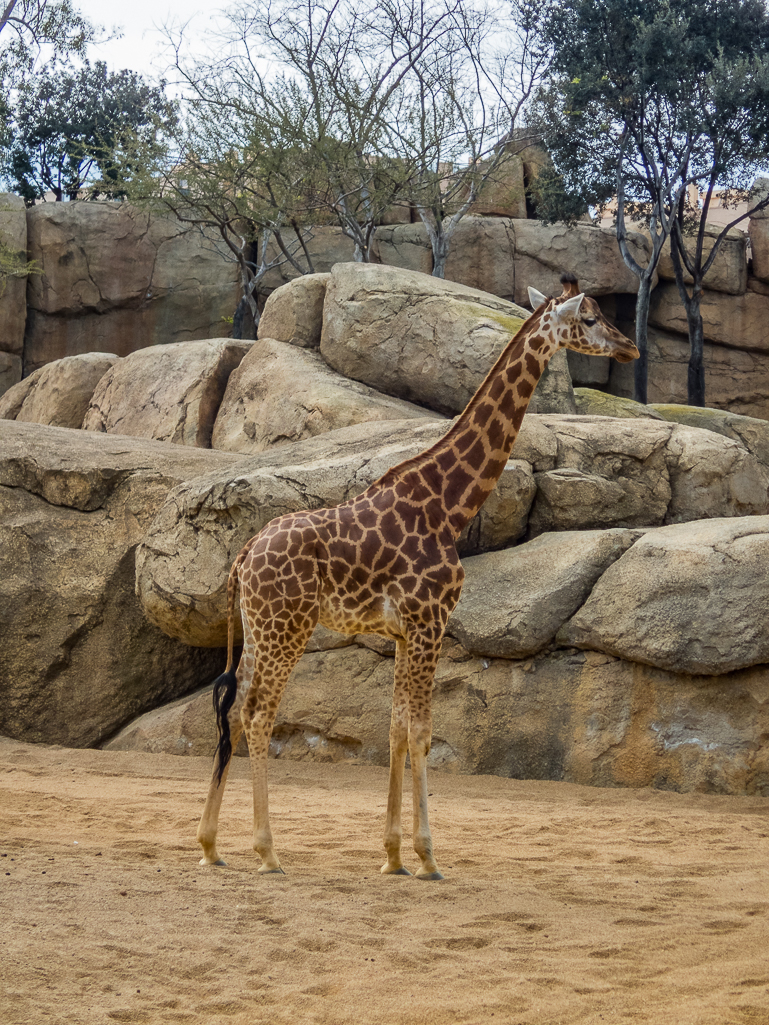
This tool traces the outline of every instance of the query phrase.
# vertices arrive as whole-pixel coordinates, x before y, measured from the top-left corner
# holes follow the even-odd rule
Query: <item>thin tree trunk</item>
[[[0,18],[0,32],[5,27],[11,15],[16,4],[17,0],[10,0]]]
[[[636,303],[635,329],[636,343],[640,355],[634,364],[634,400],[643,404],[647,404],[648,374],[648,319],[651,289],[651,275],[643,272],[639,279],[639,286]]]
[[[690,406],[705,406],[704,356],[704,329],[700,309],[700,304],[702,293],[702,277],[696,265],[694,269],[692,294],[689,295],[684,279],[684,269],[681,253],[683,246],[683,234],[679,227],[678,231],[671,234],[671,256],[680,298],[686,310],[690,349],[687,377],[687,401]]]
[[[688,405],[705,407],[704,345],[704,331],[703,322],[700,310],[701,286],[695,285],[692,296],[686,304],[687,319],[690,344],[690,354],[687,378],[687,385]]]
[[[243,326],[244,318],[247,308],[245,297],[241,297],[233,316],[232,338],[238,340],[243,339]]]

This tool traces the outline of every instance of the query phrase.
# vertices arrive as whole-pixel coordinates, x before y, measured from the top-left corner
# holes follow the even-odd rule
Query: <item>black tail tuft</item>
[[[232,754],[229,720],[228,715],[234,703],[237,692],[237,680],[235,671],[231,670],[221,675],[214,681],[213,690],[213,702],[216,718],[219,739],[216,751],[218,784],[221,784],[223,774]]]

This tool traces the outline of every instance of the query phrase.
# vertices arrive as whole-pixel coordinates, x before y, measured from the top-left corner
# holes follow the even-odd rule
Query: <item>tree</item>
[[[443,277],[450,244],[459,223],[487,186],[503,182],[513,139],[520,143],[519,120],[547,64],[547,51],[540,45],[536,31],[538,8],[531,0],[512,0],[513,21],[487,9],[464,14],[453,45],[442,50],[435,60],[417,63],[406,84],[405,110],[395,122],[399,145],[412,169],[410,195],[431,242],[434,276]]]
[[[176,120],[174,105],[165,98],[163,83],[151,87],[132,71],[109,72],[102,61],[92,66],[86,61],[79,69],[64,68],[54,62],[40,72],[31,74],[18,87],[10,103],[9,135],[3,152],[2,173],[6,182],[30,204],[43,199],[50,191],[56,200],[105,197],[118,198],[125,193],[125,186],[117,182],[120,149],[143,142],[148,150],[158,144],[158,136],[172,128]],[[128,168],[123,160],[122,173]]]
[[[647,392],[647,320],[652,279],[663,245],[673,233],[672,251],[680,253],[687,188],[693,183],[707,182],[715,170],[713,185],[735,183],[741,165],[755,164],[759,148],[766,145],[765,121],[767,102],[762,87],[749,90],[752,111],[737,102],[740,87],[759,84],[759,55],[767,40],[765,8],[761,0],[714,0],[704,5],[687,0],[570,0],[548,9],[541,32],[552,49],[553,79],[539,101],[538,125],[554,160],[555,172],[542,178],[540,200],[547,216],[564,209],[573,215],[580,205],[599,204],[617,196],[617,238],[624,262],[640,278],[636,312],[636,341],[642,356],[635,366],[635,398],[645,403]],[[736,81],[727,116],[741,115],[731,138],[729,160],[722,160],[725,120],[711,107],[725,99],[723,71],[732,76],[746,58],[751,67]],[[627,217],[646,222],[653,248],[646,266],[640,266],[628,249]],[[704,402],[702,388],[690,392],[691,401]],[[715,87],[716,69],[722,64],[720,93]],[[712,136],[717,122],[720,136]]]
[[[126,188],[130,199],[153,210],[172,215],[182,224],[201,231],[209,241],[218,238],[217,249],[237,263],[241,280],[242,296],[234,317],[233,337],[243,337],[245,316],[249,316],[253,330],[259,322],[258,295],[267,272],[288,262],[300,274],[315,271],[308,248],[312,231],[302,222],[306,209],[303,193],[306,169],[296,155],[281,149],[279,139],[271,139],[265,123],[255,116],[224,121],[218,108],[204,104],[174,133],[173,146],[156,153],[154,161],[147,158],[146,150],[133,162],[144,170],[130,178]]]
[[[700,306],[704,281],[729,230],[769,204],[768,197],[754,199],[743,213],[737,214],[716,234],[707,250],[707,217],[716,189],[728,200],[729,193],[746,195],[756,173],[769,165],[769,19],[763,9],[759,18],[735,21],[733,39],[723,30],[715,37],[714,60],[699,81],[699,90],[693,107],[689,132],[693,142],[685,177],[695,185],[701,198],[701,207],[688,203],[688,194],[680,196],[673,223],[671,253],[679,294],[686,310],[690,345],[687,388],[689,405],[705,406],[704,331]]]
[[[30,70],[43,46],[47,44],[58,58],[66,54],[84,57],[88,43],[94,40],[96,33],[94,26],[75,10],[70,0],[8,0],[0,18],[0,71],[4,83],[10,73],[15,80],[18,73]]]
[[[492,179],[507,156],[499,144],[513,126],[516,108],[505,85],[511,62],[490,51],[492,29],[499,33],[498,11],[462,0],[332,0],[328,4],[279,0],[265,6],[246,0],[227,14],[222,33],[215,39],[216,55],[192,60],[181,55],[181,38],[175,40],[177,68],[199,104],[207,103],[246,121],[256,112],[285,149],[290,149],[305,166],[304,198],[319,222],[334,220],[354,244],[355,260],[370,260],[374,231],[386,210],[399,202],[417,205],[434,247],[434,273],[442,275],[451,234],[485,182]],[[496,61],[493,74],[484,59]]]

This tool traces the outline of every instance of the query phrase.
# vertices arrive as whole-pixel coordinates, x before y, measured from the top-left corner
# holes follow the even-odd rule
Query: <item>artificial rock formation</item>
[[[529,312],[487,293],[407,270],[361,264],[344,264],[334,267],[326,291],[320,352],[328,364],[342,375],[444,414],[454,415],[462,411],[511,337],[518,331]],[[530,411],[574,410],[565,353],[557,353],[535,391]]]
[[[149,345],[221,335],[223,317],[231,317],[240,296],[235,265],[217,248],[216,240],[171,219],[152,217],[124,203],[104,202],[39,204],[27,211],[29,254],[42,273],[30,275],[27,294],[28,320],[24,349],[25,373],[61,357],[95,351],[111,351],[123,356]]]
[[[749,290],[739,295],[729,295],[722,292],[710,291],[703,292],[700,308],[703,321],[704,335],[708,341],[732,348],[765,353],[769,352],[769,329],[767,325],[767,312],[769,308],[767,297]],[[676,284],[662,283],[652,294],[648,323],[665,331],[688,335],[686,312],[680,299]]]
[[[85,414],[88,409],[93,393],[102,377],[118,362],[119,357],[110,353],[88,353],[78,356],[67,357],[45,365],[8,391],[0,400],[0,418],[78,429],[82,426]]]
[[[460,543],[460,552],[474,554],[511,545],[517,540],[551,531],[653,526],[710,517],[755,515],[769,512],[769,472],[743,444],[710,432],[653,419],[626,420],[527,414],[507,467],[497,487]],[[226,636],[226,581],[231,563],[244,543],[274,517],[290,511],[334,505],[361,492],[392,465],[427,448],[447,430],[445,422],[413,421],[360,424],[262,454],[234,477],[226,470],[187,483],[170,494],[137,553],[137,591],[151,620],[168,633],[191,644],[222,645]]]
[[[713,263],[703,281],[703,288],[734,295],[741,295],[747,290],[748,268],[746,253],[746,234],[738,229],[731,229],[721,243]],[[675,274],[670,253],[670,240],[668,240],[661,253],[658,268],[659,277],[664,280],[675,281]],[[722,229],[721,225],[706,226],[703,244],[702,264],[706,263],[714,244]],[[687,252],[693,257],[696,244],[695,237],[686,237]],[[693,279],[689,273],[684,271],[685,284],[691,284]]]
[[[769,609],[769,582],[765,571],[769,550],[769,515],[678,524],[647,532],[603,574],[586,603],[558,633],[559,643],[603,652],[675,672],[705,675],[718,675],[769,661],[769,637],[765,628]]]
[[[435,419],[436,415],[414,404],[386,395],[337,373],[326,364],[319,353],[265,337],[260,337],[231,376],[217,415],[211,440],[212,447],[233,452],[256,453],[355,424],[374,421],[425,418]],[[281,288],[293,291],[295,282]]]
[[[756,350],[738,349],[705,341],[704,346],[705,394],[708,403],[744,416],[765,418],[769,413],[769,353]],[[680,404],[687,402],[687,380],[690,349],[688,337],[650,327],[648,333],[648,360],[649,366],[648,399],[649,403]],[[634,388],[632,371],[615,363],[610,370],[609,387],[614,394],[624,397],[632,397]],[[627,325],[623,325],[623,331],[631,337],[634,331]]]
[[[560,650],[523,660],[476,658],[448,637],[437,667],[433,697],[433,742],[428,761],[431,768],[450,772],[495,774],[516,778],[558,780],[596,786],[657,787],[682,791],[769,795],[769,680],[764,666],[715,677],[682,676],[592,651]],[[339,761],[347,758],[386,766],[389,755],[388,733],[392,684],[392,660],[357,645],[320,653],[306,653],[292,675],[279,710],[270,750],[272,757],[299,760]],[[210,687],[135,720],[105,746],[115,749],[211,756],[216,742]],[[245,744],[236,753],[246,755]]]
[[[134,550],[171,486],[214,467],[232,466],[237,457],[126,438],[115,439],[61,428],[2,420],[0,424],[0,636],[0,733],[18,739],[81,746],[94,745],[140,712],[205,683],[218,671],[221,658],[216,652],[185,647],[161,632],[147,619],[134,593]]]
[[[222,338],[203,341],[170,344],[142,349],[119,361],[101,380],[93,395],[82,425],[84,430],[138,437],[209,449],[215,420],[230,376],[249,350],[251,344]]]

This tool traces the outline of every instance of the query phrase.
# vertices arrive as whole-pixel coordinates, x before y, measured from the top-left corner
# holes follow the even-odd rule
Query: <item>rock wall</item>
[[[107,351],[122,356],[154,344],[221,336],[225,317],[232,317],[239,295],[235,265],[224,258],[215,238],[167,219],[147,215],[122,202],[73,203],[40,204],[27,211],[29,257],[39,265],[40,273],[29,276],[27,288],[27,324],[24,342],[24,374],[58,358],[94,351]]]
[[[0,298],[0,395],[21,379],[24,335],[26,320],[26,281],[22,278],[10,278],[5,282]],[[24,202],[20,197],[7,193],[0,193],[0,243],[24,259],[27,251],[27,221]]]
[[[239,295],[236,270],[217,247],[217,240],[166,219],[150,218],[126,204],[105,203],[42,204],[25,213],[19,197],[7,196],[0,204],[0,229],[15,246],[27,246],[41,273],[29,277],[25,309],[22,282],[11,281],[0,303],[0,317],[9,320],[0,336],[0,393],[42,365],[65,356],[100,351],[124,356],[149,345],[226,335],[226,320],[232,317]],[[634,298],[638,283],[620,258],[613,230],[580,223],[571,229],[527,219],[522,201],[522,173],[517,156],[498,196],[489,194],[488,212],[500,216],[466,216],[453,237],[445,278],[525,306],[529,284],[550,295],[558,291],[561,271],[576,268],[587,294],[602,298],[603,309],[631,337]],[[732,230],[706,279],[704,296],[706,395],[710,405],[769,420],[769,216],[765,212],[750,220],[751,264],[746,259],[746,234]],[[664,251],[659,268],[660,283],[652,295],[649,392],[652,402],[685,403],[688,348],[685,315],[675,288],[669,252]],[[376,230],[373,247],[374,262],[430,274],[433,262],[424,226],[407,210],[399,210]],[[620,368],[572,357],[570,363],[574,384],[593,386],[623,396],[632,394],[632,367]],[[337,227],[317,226],[307,246],[315,273],[328,273],[335,264],[352,261],[353,246]],[[269,272],[263,286],[268,293],[298,276],[286,263]],[[631,235],[631,250],[644,262],[650,243],[641,232]]]
[[[73,744],[112,743],[141,749],[201,753],[213,745],[210,694],[187,697],[223,668],[227,570],[243,543],[276,514],[338,503],[361,491],[394,464],[431,446],[449,427],[437,404],[449,415],[465,400],[526,311],[498,296],[397,268],[339,264],[329,273],[292,281],[268,300],[262,327],[271,334],[251,345],[220,338],[146,348],[127,356],[91,352],[47,364],[0,396],[0,732],[19,738]],[[656,786],[738,793],[769,793],[769,652],[765,630],[769,599],[764,570],[769,553],[769,423],[737,414],[659,404],[648,407],[586,388],[573,391],[564,359],[537,401],[562,403],[559,412],[528,413],[498,486],[458,542],[467,575],[462,598],[451,618],[436,679],[434,765],[449,771],[495,772],[609,785]],[[391,643],[376,637],[343,637],[318,629],[289,686],[272,745],[276,757],[386,760],[392,674]]]

